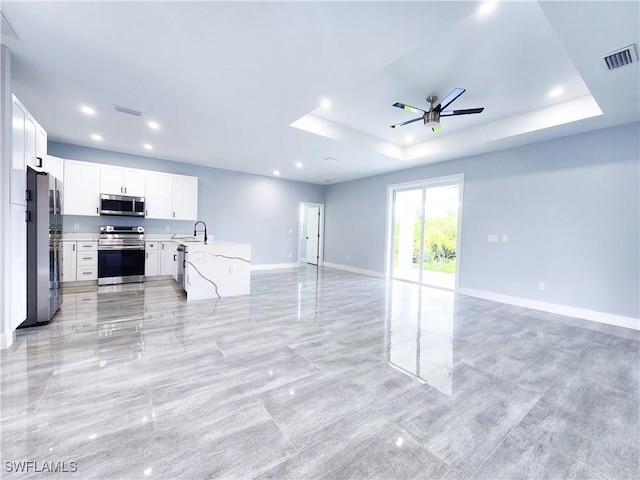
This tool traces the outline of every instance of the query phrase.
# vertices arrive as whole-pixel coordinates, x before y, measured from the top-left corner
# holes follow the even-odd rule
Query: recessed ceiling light
[[[151,144],[146,143],[142,146],[147,150],[152,150],[152,148],[153,148]]]
[[[280,172],[278,170],[274,170],[273,173],[275,176],[280,176]]]
[[[297,167],[295,168],[302,168],[302,166],[303,166],[301,162],[296,162],[295,166]]]
[[[329,109],[331,106],[331,102],[327,99],[323,99],[320,104],[320,106],[324,109]]]
[[[497,5],[497,1],[493,0],[489,0],[489,1],[482,2],[482,3],[478,9],[478,13],[482,15],[486,15],[493,11],[496,7]]]
[[[159,125],[158,123],[154,121],[150,121],[148,124],[148,126],[152,129],[156,130],[159,129]]]
[[[93,115],[95,114],[95,110],[92,108],[88,106],[82,106],[81,109],[82,113],[86,114],[87,115]]]
[[[561,87],[555,87],[549,92],[548,96],[551,97],[556,97],[561,95],[564,93],[564,89]]]
[[[102,141],[103,139],[101,135],[97,134],[92,134],[91,137],[93,140],[98,141]]]

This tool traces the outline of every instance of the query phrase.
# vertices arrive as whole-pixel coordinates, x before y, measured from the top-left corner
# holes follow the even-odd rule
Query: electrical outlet
[[[509,241],[509,236],[507,235],[502,235],[502,242],[504,243],[508,243]]]
[[[75,230],[79,230],[80,227],[78,223],[74,223],[73,225],[73,229]]]
[[[539,282],[538,285],[538,289],[541,291],[546,291],[546,283],[544,282]]]
[[[166,225],[168,226],[165,226],[165,232],[169,232],[170,230],[170,226]]]

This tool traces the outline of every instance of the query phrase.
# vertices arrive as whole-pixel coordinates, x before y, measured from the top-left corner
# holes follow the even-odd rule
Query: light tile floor
[[[639,333],[634,331],[467,297],[397,281],[393,282],[334,270],[307,268],[254,273],[251,296],[188,303],[171,281],[119,287],[65,289],[63,308],[50,325],[19,331],[14,347],[1,353],[1,464],[3,478],[293,478],[370,478],[393,479],[434,478],[639,478]],[[27,474],[13,473],[20,461],[33,461]],[[45,474],[34,471],[53,467],[77,472]]]

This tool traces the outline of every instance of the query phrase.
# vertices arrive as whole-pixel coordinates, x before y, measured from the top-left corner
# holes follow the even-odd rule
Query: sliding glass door
[[[456,264],[458,260],[458,231],[461,191],[461,178],[456,177],[427,181],[409,186],[393,188],[391,274],[391,278],[454,290],[456,283]]]

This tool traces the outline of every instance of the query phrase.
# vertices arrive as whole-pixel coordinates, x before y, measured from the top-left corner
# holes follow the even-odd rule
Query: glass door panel
[[[425,187],[425,194],[423,230],[423,261],[421,265],[422,271],[421,283],[427,285],[450,289],[455,288],[456,257],[459,197],[459,185]]]
[[[421,271],[420,267],[421,261],[422,228],[423,206],[423,188],[410,190],[394,192],[393,229],[392,277],[398,279],[419,282]]]

